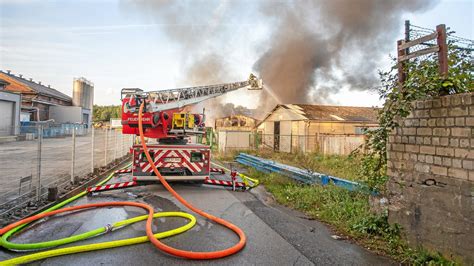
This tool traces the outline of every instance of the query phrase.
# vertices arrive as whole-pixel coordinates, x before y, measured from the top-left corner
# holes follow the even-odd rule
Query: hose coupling
[[[105,232],[103,233],[107,233],[112,232],[113,228],[113,225],[111,224],[106,224],[104,228],[105,228]]]

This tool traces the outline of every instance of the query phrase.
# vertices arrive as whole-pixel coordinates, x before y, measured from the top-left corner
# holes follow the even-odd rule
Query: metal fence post
[[[290,137],[290,153],[294,152],[293,151],[293,136],[291,132]]]
[[[75,184],[75,158],[76,140],[76,128],[77,127],[73,126],[72,135],[72,148],[71,165],[71,180],[70,180],[72,184]]]
[[[106,127],[105,132],[105,152],[104,161],[105,159],[104,166],[108,165],[107,164],[107,158],[108,142],[108,130]]]
[[[42,151],[43,125],[39,124],[37,130],[38,149],[37,152],[37,174],[38,178],[37,183],[37,199],[39,202],[41,195],[41,167],[42,155]]]
[[[95,130],[96,129],[92,128],[91,137],[91,173],[95,172],[94,171],[94,153],[95,145],[94,140],[95,134]]]
[[[123,148],[124,144],[123,143],[123,139],[124,139],[122,134],[120,134],[120,142],[119,140],[120,146],[120,152],[119,157],[123,157],[124,156],[123,152]]]
[[[213,143],[213,141],[214,133],[212,128],[210,131],[209,141],[210,145],[211,150],[212,149]]]
[[[117,133],[115,129],[114,132],[114,162],[117,158]]]

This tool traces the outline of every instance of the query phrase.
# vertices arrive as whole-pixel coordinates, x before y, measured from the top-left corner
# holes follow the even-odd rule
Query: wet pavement
[[[249,192],[233,192],[224,188],[204,185],[176,183],[172,185],[179,194],[196,206],[216,216],[226,219],[243,229],[248,239],[246,247],[239,253],[229,257],[212,261],[192,261],[173,257],[162,252],[149,243],[98,251],[55,257],[31,263],[35,265],[151,265],[190,264],[253,265],[259,264],[268,265],[310,265],[314,264],[359,265],[369,265],[392,264],[391,260],[374,254],[358,246],[343,240],[334,240],[330,231],[326,226],[318,222],[305,219],[303,214],[282,207],[267,201],[265,191],[260,187]],[[131,207],[95,209],[75,212],[67,215],[59,215],[38,223],[10,240],[16,242],[31,242],[52,240],[88,231],[121,220],[144,214],[143,210]],[[238,241],[238,237],[231,231],[196,215],[197,223],[195,227],[185,233],[162,240],[167,244],[177,248],[195,251],[212,251],[230,247]],[[184,206],[176,200],[160,185],[144,186],[106,192],[100,194],[79,199],[71,205],[108,201],[132,201],[145,202],[154,206],[156,211],[181,211],[188,212]],[[115,240],[145,235],[145,222],[140,222],[115,231],[77,243],[73,243],[66,246]],[[180,218],[155,218],[154,232],[164,231],[184,225],[187,221]],[[27,253],[17,253],[0,249],[0,261]],[[112,179],[111,182],[118,182],[128,178]]]

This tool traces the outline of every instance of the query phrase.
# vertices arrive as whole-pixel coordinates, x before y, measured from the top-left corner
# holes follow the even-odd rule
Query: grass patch
[[[369,196],[361,192],[351,192],[335,186],[304,185],[288,178],[277,174],[266,174],[249,167],[249,176],[259,179],[265,187],[274,197],[278,203],[301,211],[310,217],[314,218],[329,224],[339,233],[347,236],[364,246],[379,253],[385,254],[403,263],[412,264],[445,265],[455,265],[457,264],[444,258],[439,254],[434,254],[422,249],[411,249],[401,236],[401,228],[397,225],[390,225],[386,214],[379,215],[371,213],[369,205]],[[300,155],[276,153],[272,156],[263,156],[260,152],[260,156],[296,166],[307,165],[309,169],[347,179],[359,181],[357,169],[361,168],[358,159],[353,157],[329,156]]]
[[[363,180],[359,174],[359,172],[354,169],[359,169],[361,162],[361,157],[356,155],[352,156],[341,156],[335,155],[325,156],[315,153],[306,154],[302,153],[297,153],[293,154],[289,153],[277,153],[270,151],[262,150],[264,151],[252,151],[248,153],[261,157],[269,159],[304,169],[308,169],[312,171],[334,176],[350,180]]]

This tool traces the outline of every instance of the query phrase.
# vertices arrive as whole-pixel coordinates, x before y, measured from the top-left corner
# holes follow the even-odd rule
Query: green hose
[[[82,197],[88,193],[88,192],[89,191],[85,190],[84,191],[53,206],[39,213],[44,213],[52,211],[60,208]],[[4,236],[8,236],[7,238],[16,232],[17,232],[28,225],[29,224],[25,224],[20,226],[19,226],[9,231],[3,236],[1,241],[5,240]],[[113,177],[115,173],[113,171],[108,177],[96,184],[96,186],[99,186],[104,184],[110,180]],[[132,163],[131,162],[122,168],[123,169],[129,167]]]
[[[27,263],[38,260],[58,256],[91,251],[125,246],[147,242],[149,238],[146,236],[132,238],[92,244],[76,246],[45,251],[27,255],[18,257],[3,261],[0,261],[0,266],[7,265],[15,265]],[[152,216],[156,218],[165,217],[182,217],[188,219],[190,222],[185,225],[178,228],[163,232],[158,233],[153,236],[159,239],[182,233],[192,228],[196,222],[196,218],[190,214],[182,212],[162,212],[160,213],[156,213]],[[115,228],[121,227],[147,219],[149,215],[143,215],[114,223],[112,227]]]
[[[101,234],[121,228],[130,224],[138,222],[147,219],[149,215],[140,216],[117,222],[109,226],[99,228],[80,234],[61,239],[44,242],[34,243],[13,243],[8,241],[9,237],[29,224],[24,224],[13,229],[5,233],[0,240],[0,246],[13,250],[31,250],[48,248],[66,244],[94,237]],[[148,241],[147,236],[132,238],[85,245],[76,246],[45,251],[23,256],[0,262],[0,265],[13,265],[27,263],[33,261],[50,257],[76,253],[117,247],[141,243]],[[163,232],[153,235],[157,238],[163,238],[184,232],[193,227],[196,223],[196,218],[190,214],[182,212],[162,212],[153,214],[153,218],[162,217],[180,217],[188,219],[191,222],[178,228]],[[70,203],[87,194],[87,190],[82,192],[53,206],[41,212],[42,214],[56,210]],[[109,176],[97,184],[97,187],[109,181],[115,175],[112,172]],[[132,163],[128,163],[124,168],[128,167]]]

